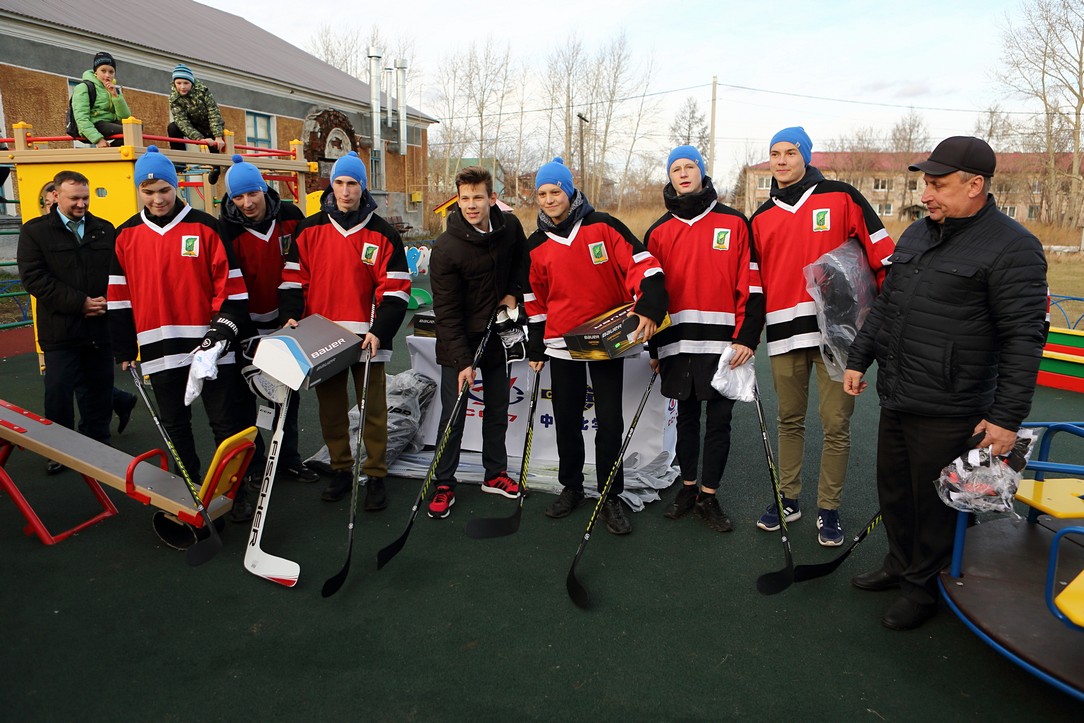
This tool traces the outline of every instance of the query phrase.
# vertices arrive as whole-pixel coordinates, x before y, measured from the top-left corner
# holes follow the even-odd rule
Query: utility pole
[[[582,113],[577,113],[577,117],[580,122],[579,154],[580,158],[580,181],[579,185],[582,190],[586,187],[586,171],[584,151],[584,126],[590,122],[588,118]]]
[[[715,145],[716,111],[716,98],[717,76],[713,76],[712,83],[712,94],[710,124],[708,171],[708,175],[714,179]]]

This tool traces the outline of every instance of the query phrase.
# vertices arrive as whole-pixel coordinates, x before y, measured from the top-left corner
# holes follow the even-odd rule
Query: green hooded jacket
[[[92,108],[89,99],[89,92],[85,84],[81,82],[74,88],[72,95],[72,113],[80,133],[90,144],[95,144],[104,137],[96,128],[95,123],[106,122],[118,123],[132,115],[120,89],[116,97],[112,96],[91,69],[82,74],[82,79],[94,83],[96,90],[95,101]]]
[[[187,139],[200,140],[209,137],[221,137],[224,130],[224,123],[217,104],[208,88],[197,79],[187,95],[181,95],[173,85],[169,99],[169,105],[173,120]]]

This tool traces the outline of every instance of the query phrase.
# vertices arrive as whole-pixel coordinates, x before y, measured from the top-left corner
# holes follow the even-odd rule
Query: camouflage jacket
[[[173,87],[169,99],[169,106],[173,119],[185,137],[194,140],[198,140],[210,137],[221,137],[224,129],[224,123],[218,107],[209,89],[197,79],[189,93],[183,96]]]

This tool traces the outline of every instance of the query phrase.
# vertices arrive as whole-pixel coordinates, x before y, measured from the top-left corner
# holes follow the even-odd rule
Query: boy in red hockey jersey
[[[242,272],[249,295],[248,309],[250,322],[244,336],[269,334],[279,328],[279,290],[286,255],[292,244],[296,227],[305,215],[295,204],[282,202],[274,189],[268,187],[257,166],[243,161],[241,155],[233,155],[233,164],[226,172],[226,194],[221,203],[220,222],[223,239],[232,249]],[[303,482],[317,482],[320,476],[303,465],[298,449],[298,418],[300,394],[291,391],[284,428],[279,475]],[[264,453],[262,438],[257,437],[256,469],[263,468],[258,463]],[[247,408],[249,424],[255,424],[255,399]],[[241,391],[252,397],[246,385]]]
[[[376,204],[368,190],[366,169],[354,151],[336,160],[331,173],[331,185],[321,197],[321,210],[298,224],[293,245],[287,256],[280,296],[280,316],[290,323],[316,312],[364,337],[361,345],[372,353],[363,444],[367,455],[362,469],[367,476],[364,510],[382,510],[388,505],[384,481],[386,474],[387,410],[384,363],[391,358],[391,344],[404,318],[410,296],[410,277],[404,248],[399,234],[387,221],[375,213]],[[353,458],[348,419],[349,408],[348,375],[352,373],[357,400],[364,396],[362,362],[316,386],[323,437],[329,452],[333,477],[321,497],[326,501],[335,502],[351,491]]]
[[[592,318],[635,300],[630,316],[637,319],[636,339],[649,340],[666,314],[667,300],[661,267],[636,237],[617,219],[594,210],[582,193],[573,187],[572,174],[559,157],[541,167],[535,177],[539,205],[538,228],[528,240],[529,266],[524,298],[529,324],[529,357],[531,367],[540,372],[548,358],[551,362],[551,384],[562,493],[545,512],[552,518],[564,518],[583,502],[585,448],[582,434],[588,370],[591,377],[596,412],[595,461],[597,482],[600,492],[619,457],[623,430],[622,393],[624,360],[573,361],[562,335]],[[621,536],[632,530],[618,496],[625,489],[620,466],[600,515],[610,532]]]
[[[678,400],[677,439],[676,448],[683,484],[664,516],[676,520],[691,511],[719,533],[732,531],[732,525],[715,496],[724,472],[730,448],[731,417],[734,401],[719,394],[711,384],[721,353],[730,345],[735,351],[730,367],[737,367],[752,358],[764,323],[764,304],[748,221],[740,212],[720,203],[710,177],[705,175],[703,158],[697,149],[686,144],[671,150],[666,168],[670,181],[662,191],[668,211],[645,234],[646,247],[664,269],[669,295],[670,325],[651,340],[652,367],[661,372],[663,395]],[[704,405],[707,411],[703,466],[699,489],[697,484],[700,455],[700,419]]]
[[[802,488],[802,461],[804,454],[804,428],[811,370],[816,367],[819,408],[824,434],[818,485],[818,542],[824,546],[841,546],[844,536],[838,512],[850,450],[850,422],[855,398],[845,393],[840,381],[831,380],[819,350],[821,336],[813,301],[807,292],[802,268],[854,237],[863,244],[869,265],[880,280],[894,245],[875,211],[857,190],[844,182],[828,180],[811,164],[811,141],[802,127],[791,127],[779,131],[770,142],[770,164],[773,180],[769,198],[751,217],[766,303],[766,339],[778,401],[779,473],[786,522],[801,518],[798,496]],[[769,532],[779,529],[780,523],[775,501],[770,504],[756,525]]]
[[[173,163],[152,146],[134,165],[134,180],[144,208],[118,228],[114,255],[107,294],[108,319],[114,356],[126,371],[139,355],[142,372],[150,377],[163,424],[194,482],[200,480],[200,464],[191,429],[191,410],[183,403],[190,365],[188,355],[198,347],[208,348],[225,341],[216,379],[205,379],[201,395],[216,445],[246,426],[237,411],[240,403],[235,347],[240,326],[247,318],[247,291],[240,271],[227,244],[222,243],[214,217],[189,206],[177,197],[177,176]],[[253,516],[242,486],[238,492],[230,519],[241,522]]]

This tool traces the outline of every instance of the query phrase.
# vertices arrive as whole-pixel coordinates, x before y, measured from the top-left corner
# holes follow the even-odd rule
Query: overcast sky
[[[718,177],[723,184],[749,149],[766,157],[768,139],[783,126],[804,125],[816,149],[824,149],[829,139],[847,137],[857,127],[872,127],[885,134],[912,106],[924,117],[934,141],[955,134],[970,134],[980,110],[999,102],[1005,110],[1025,110],[1020,101],[1006,96],[993,77],[1001,58],[1001,40],[1007,17],[1019,16],[1022,0],[916,0],[881,3],[859,0],[758,2],[635,0],[546,0],[540,3],[452,3],[423,0],[365,5],[314,0],[305,3],[265,0],[254,13],[252,0],[215,0],[214,7],[239,15],[303,49],[322,24],[360,28],[363,37],[373,23],[389,41],[401,37],[414,40],[414,65],[424,73],[422,88],[436,88],[445,59],[472,41],[511,42],[513,57],[542,60],[571,33],[578,33],[588,51],[595,51],[623,29],[637,58],[654,57],[656,73],[650,90],[661,95],[667,126],[685,97],[694,96],[706,114],[710,108],[712,75],[718,76],[716,133]],[[411,92],[410,103],[435,116],[435,110]],[[668,138],[654,138],[663,157],[670,147]],[[380,15],[365,14],[376,6]]]

